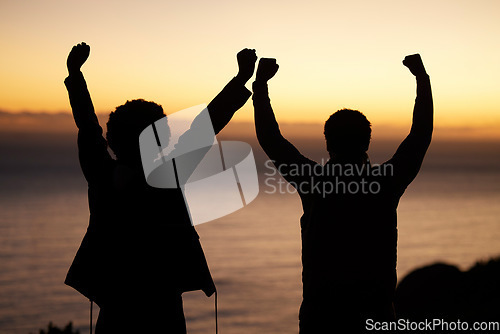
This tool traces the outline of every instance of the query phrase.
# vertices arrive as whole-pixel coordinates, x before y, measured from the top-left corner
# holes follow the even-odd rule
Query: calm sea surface
[[[62,283],[66,272],[85,232],[88,221],[86,184],[78,168],[74,137],[42,137],[37,141],[2,137],[0,148],[0,333],[36,333],[51,321],[60,327],[72,320],[81,333],[88,333],[89,301]],[[298,328],[298,310],[301,299],[301,278],[299,218],[302,212],[297,194],[268,194],[271,189],[263,185],[259,197],[244,209],[216,221],[201,225],[197,228],[219,293],[219,317],[220,333],[296,333]],[[500,255],[500,146],[496,143],[434,143],[421,173],[403,196],[399,208],[399,231],[398,272],[400,278],[417,267],[439,261],[445,261],[466,269],[477,261]],[[214,299],[205,297],[201,291],[185,294],[185,310],[189,333],[215,333]],[[373,147],[372,160],[378,163],[389,157],[396,146],[390,144]],[[262,154],[255,150],[262,177],[265,171]],[[301,146],[314,157],[316,152],[305,140]]]

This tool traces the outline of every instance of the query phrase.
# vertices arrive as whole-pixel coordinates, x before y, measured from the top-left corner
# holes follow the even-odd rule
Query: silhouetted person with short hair
[[[417,78],[417,93],[411,131],[390,160],[381,165],[371,165],[367,155],[371,134],[370,123],[363,114],[355,110],[345,109],[337,111],[326,121],[324,133],[330,160],[323,166],[305,157],[289,142],[282,136],[268,97],[267,81],[274,76],[278,69],[275,59],[261,59],[253,86],[256,130],[259,143],[285,179],[297,189],[301,199],[304,213],[301,218],[303,299],[299,314],[300,333],[351,333],[364,331],[366,319],[389,321],[395,319],[393,301],[396,282],[397,234],[397,208],[399,200],[406,188],[417,175],[432,137],[433,123],[433,106],[430,81],[419,55],[406,56],[403,62]]]
[[[89,56],[90,46],[82,43],[73,47],[68,57],[67,64],[69,75],[65,80],[75,121],[78,128],[78,146],[80,163],[88,185],[90,220],[86,234],[70,268],[65,282],[100,306],[96,329],[96,333],[186,333],[181,294],[186,291],[203,290],[208,297],[215,292],[215,287],[197,234],[190,220],[181,189],[161,189],[150,187],[146,182],[141,162],[139,143],[139,135],[147,126],[165,116],[162,107],[155,103],[142,100],[128,101],[109,115],[107,141],[103,137],[85,81],[80,69]],[[228,123],[235,112],[244,105],[251,93],[244,85],[253,74],[256,58],[255,50],[245,49],[237,54],[239,72],[208,105],[208,111],[216,134]],[[108,152],[108,144],[117,157],[115,161]]]

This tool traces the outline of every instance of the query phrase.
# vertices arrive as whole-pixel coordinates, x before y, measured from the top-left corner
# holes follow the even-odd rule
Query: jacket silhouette
[[[78,128],[78,148],[81,167],[88,184],[88,195],[90,215],[89,226],[66,277],[65,283],[99,305],[101,309],[98,329],[102,314],[103,328],[131,332],[142,329],[155,330],[163,323],[164,328],[175,328],[174,332],[185,332],[185,322],[182,310],[181,294],[186,291],[201,290],[208,296],[214,294],[215,288],[196,230],[191,223],[181,189],[165,189],[153,188],[147,184],[141,167],[111,157],[106,139],[103,137],[83,75],[79,70],[71,72],[65,81],[75,121]],[[207,105],[216,134],[224,127],[238,109],[244,105],[251,93],[244,85],[245,81],[237,76]],[[172,312],[172,321],[168,321],[168,312]],[[121,324],[116,323],[115,319],[120,319]]]

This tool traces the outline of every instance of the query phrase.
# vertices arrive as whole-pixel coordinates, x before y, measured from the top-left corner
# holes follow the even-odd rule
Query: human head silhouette
[[[111,112],[107,124],[107,132],[106,136],[109,146],[115,154],[118,160],[127,161],[134,161],[136,162],[140,160],[139,141],[139,135],[146,127],[165,116],[163,109],[160,105],[150,101],[146,101],[142,99],[128,101],[120,106],[116,107],[115,111]]]
[[[371,124],[365,116],[357,110],[347,109],[341,109],[331,115],[325,123],[324,132],[327,145],[327,149],[331,157],[333,157],[350,160],[365,157],[368,149],[371,137]]]

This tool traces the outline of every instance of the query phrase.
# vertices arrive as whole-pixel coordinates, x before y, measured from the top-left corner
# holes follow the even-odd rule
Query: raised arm
[[[413,114],[413,120],[411,129],[409,134],[399,147],[393,158],[394,163],[397,164],[395,172],[399,174],[401,181],[407,185],[415,178],[421,166],[423,160],[432,138],[433,126],[433,103],[430,80],[419,54],[415,54],[406,57],[402,62],[416,78],[417,88],[417,94]]]
[[[97,179],[101,174],[106,163],[111,161],[112,159],[107,150],[107,143],[102,134],[102,129],[99,124],[85,80],[80,69],[90,55],[90,47],[84,43],[80,43],[72,48],[67,60],[67,66],[69,74],[65,80],[65,84],[68,91],[72,111],[75,122],[79,130],[78,135],[78,144],[80,164],[87,181],[91,182]]]
[[[417,87],[417,95],[414,107],[412,129],[411,127],[410,135],[416,136],[418,140],[427,144],[424,146],[429,146],[431,140],[433,128],[433,104],[432,95],[429,77],[424,67],[423,63],[419,54],[409,56],[405,57],[403,64],[408,67],[411,73],[416,77]]]
[[[87,126],[93,126],[98,125],[98,120],[95,114],[93,104],[82,73],[80,69],[88,58],[90,53],[90,46],[85,43],[81,43],[74,46],[70,52],[67,59],[68,76],[65,81],[69,96],[71,106],[76,125],[80,129]]]
[[[215,134],[219,133],[228,123],[231,119],[235,112],[243,106],[251,95],[251,92],[245,88],[245,83],[252,77],[254,70],[257,57],[254,49],[242,49],[237,55],[237,60],[239,69],[238,73],[208,105],[208,109],[214,130]]]
[[[305,159],[295,147],[287,140],[282,136],[272,108],[269,96],[267,83],[276,73],[279,67],[275,59],[267,58],[262,58],[259,62],[255,81],[253,84],[253,98],[255,125],[257,138],[261,146],[270,159],[274,161],[277,166],[283,164],[300,163]]]

